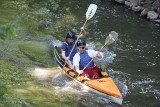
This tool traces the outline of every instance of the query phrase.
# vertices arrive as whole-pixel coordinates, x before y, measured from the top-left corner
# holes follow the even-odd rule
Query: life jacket
[[[75,42],[73,42],[70,44],[69,44],[66,42],[65,41],[63,45],[67,46],[66,47],[65,52],[65,56],[68,57],[73,47]],[[77,52],[76,46],[75,46],[70,56],[70,60],[72,61],[74,56]]]
[[[84,69],[84,67],[89,68],[92,68],[94,65],[93,60],[91,63],[90,61],[93,59],[87,54],[89,53],[85,50],[84,52],[79,54],[80,55],[80,59],[79,66],[80,70]],[[90,62],[90,64],[86,67],[86,65]]]

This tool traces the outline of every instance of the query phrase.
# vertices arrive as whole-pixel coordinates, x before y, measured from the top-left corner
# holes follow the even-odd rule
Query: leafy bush
[[[0,25],[0,38],[5,39],[7,37],[12,38],[17,36],[19,31],[19,28],[17,24],[12,23],[8,23],[4,25]]]
[[[7,87],[5,83],[4,82],[0,80],[0,98],[2,98],[7,91]]]

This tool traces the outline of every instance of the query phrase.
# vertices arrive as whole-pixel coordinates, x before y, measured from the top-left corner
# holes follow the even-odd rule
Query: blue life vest
[[[84,67],[93,59],[87,54],[89,53],[85,50],[84,52],[79,54],[80,55],[80,59],[79,66],[80,70],[84,69]],[[94,65],[93,61],[85,68],[92,68]]]
[[[65,56],[68,57],[73,47],[75,42],[73,42],[70,44],[69,44],[66,42],[64,42],[63,45],[63,49],[61,50],[65,51]],[[75,46],[70,56],[70,61],[73,61],[73,58],[74,56],[77,52],[76,46]]]

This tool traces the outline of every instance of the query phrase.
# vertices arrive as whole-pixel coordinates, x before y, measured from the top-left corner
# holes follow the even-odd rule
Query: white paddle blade
[[[118,37],[119,36],[117,32],[113,31],[112,30],[107,38],[106,38],[105,42],[108,46],[109,45],[116,41]]]
[[[94,15],[97,9],[97,5],[95,4],[90,4],[86,13],[86,18],[87,20],[91,19]]]

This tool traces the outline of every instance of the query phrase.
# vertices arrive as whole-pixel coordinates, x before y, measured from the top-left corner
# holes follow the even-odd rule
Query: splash
[[[35,68],[30,68],[29,72],[30,72],[33,77],[39,80],[47,80],[53,78],[58,71],[59,73],[59,69],[57,68],[41,68],[37,67]]]
[[[55,46],[60,47],[62,46],[62,41],[58,40],[55,38],[53,38],[52,42],[50,44],[51,46]]]

